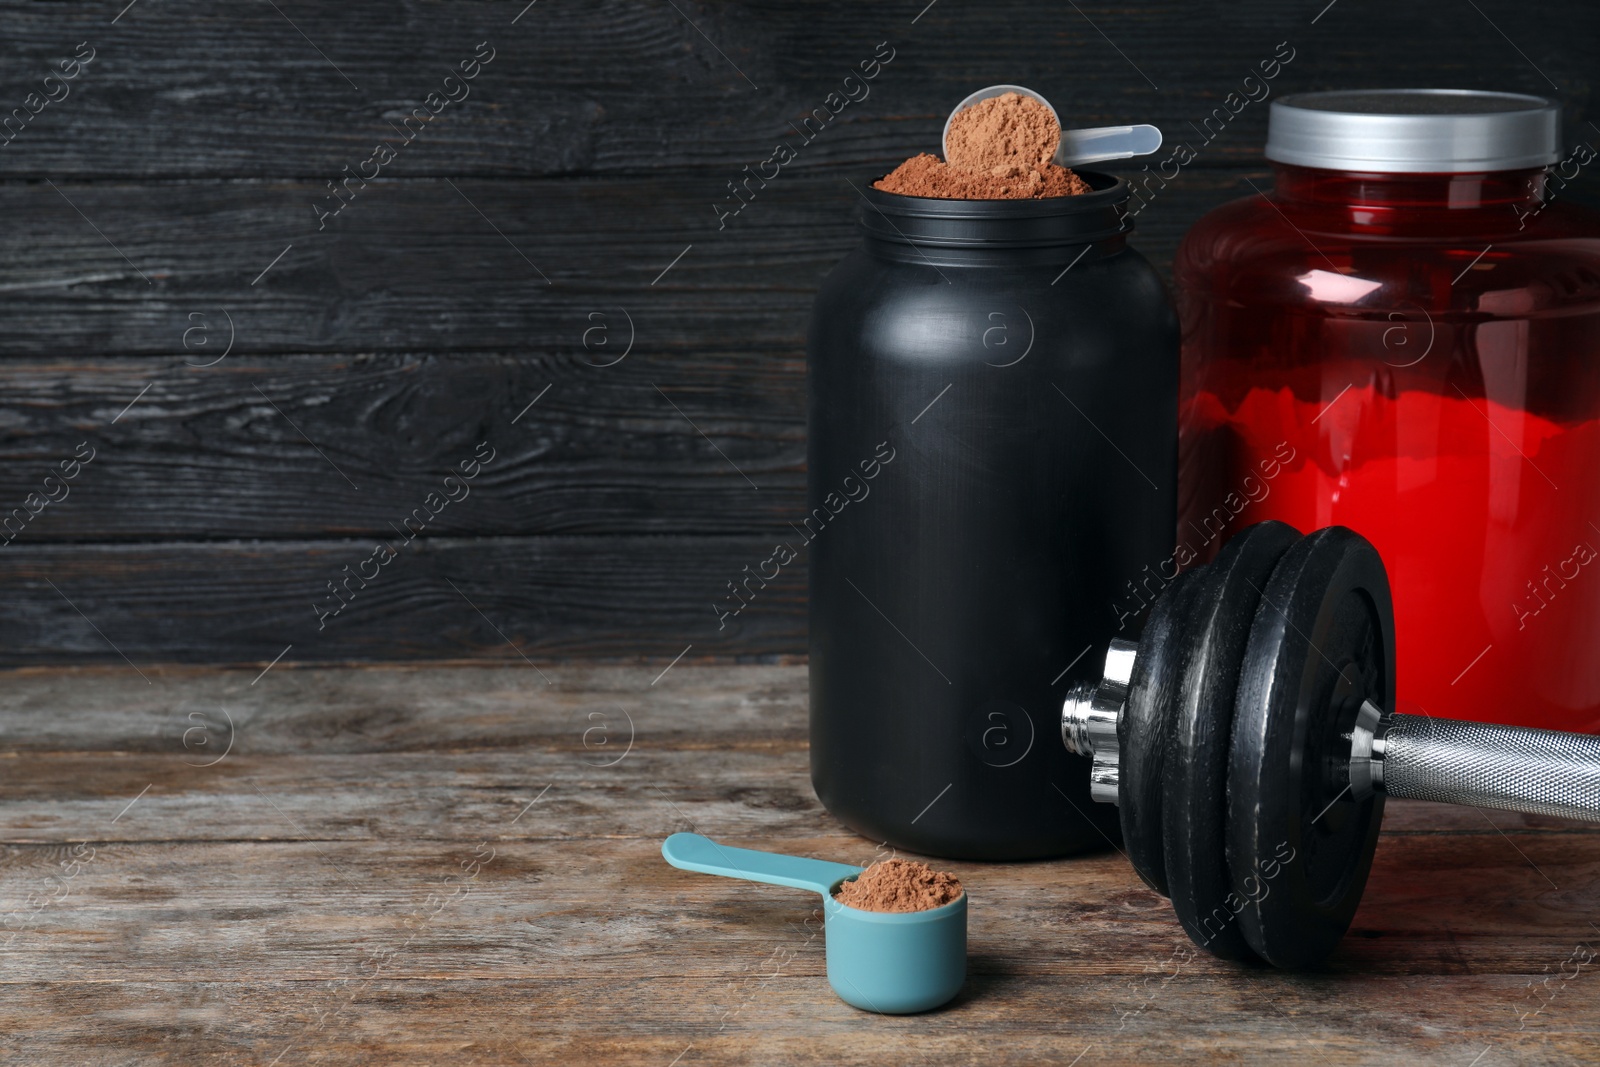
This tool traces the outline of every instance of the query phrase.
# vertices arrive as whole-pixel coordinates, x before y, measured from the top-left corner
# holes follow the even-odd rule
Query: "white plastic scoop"
[[[1155,153],[1163,142],[1159,128],[1146,124],[1073,130],[1063,128],[1059,145],[1052,162],[1064,167],[1075,167],[1097,162],[1135,157]],[[982,89],[969,95],[953,109],[945,124],[942,140],[945,158],[949,159],[948,138],[951,122],[958,113],[978,102],[1012,92],[1035,99],[1049,110],[1059,125],[1060,119],[1052,105],[1039,93],[1019,85],[1001,84]]]

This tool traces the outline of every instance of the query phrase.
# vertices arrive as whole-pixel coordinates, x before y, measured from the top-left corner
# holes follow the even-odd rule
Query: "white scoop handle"
[[[1163,138],[1159,129],[1151,124],[1071,130],[1063,130],[1060,144],[1053,158],[1056,164],[1066,167],[1075,167],[1090,163],[1143,156],[1156,152],[1161,146]]]

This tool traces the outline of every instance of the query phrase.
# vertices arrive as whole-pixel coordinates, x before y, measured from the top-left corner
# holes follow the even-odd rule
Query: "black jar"
[[[810,549],[810,752],[813,784],[822,803],[846,825],[876,842],[944,858],[1002,860],[1057,856],[1097,846],[1118,832],[1116,810],[1088,800],[1088,761],[1065,751],[1059,737],[1059,708],[1073,681],[1097,675],[1109,638],[1134,636],[1174,536],[1178,327],[1164,284],[1145,259],[1126,245],[1128,187],[1110,176],[1084,172],[1092,193],[1040,200],[972,201],[915,198],[868,189],[857,216],[864,242],[828,275],[815,302],[808,341],[808,515],[795,527]]]

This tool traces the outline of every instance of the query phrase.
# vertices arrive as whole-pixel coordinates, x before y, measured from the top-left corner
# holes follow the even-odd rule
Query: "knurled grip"
[[[1600,821],[1600,737],[1501,725],[1395,714],[1381,740],[1381,787],[1390,796],[1588,820]]]

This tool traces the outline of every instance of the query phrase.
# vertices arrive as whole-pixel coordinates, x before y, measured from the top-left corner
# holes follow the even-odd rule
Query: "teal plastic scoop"
[[[663,842],[662,855],[671,865],[686,870],[819,892],[824,902],[826,957],[829,983],[838,996],[855,1007],[888,1015],[928,1011],[954,998],[964,983],[966,967],[967,894],[936,909],[913,912],[873,912],[842,905],[832,896],[835,888],[864,869],[851,865],[725,846],[696,833],[675,833]]]

